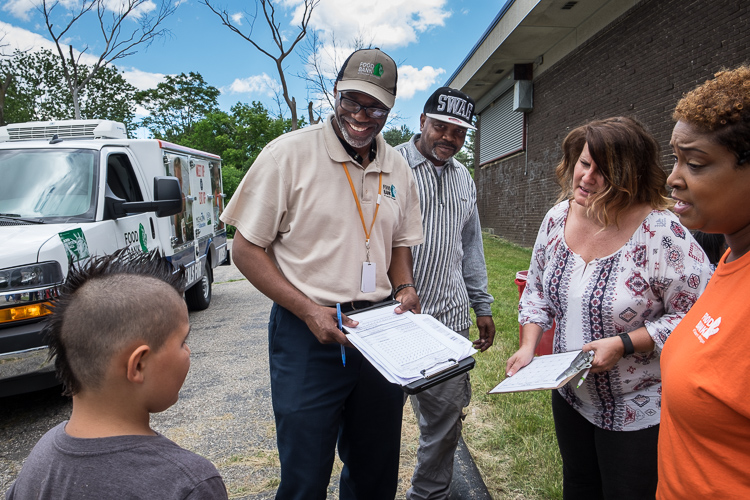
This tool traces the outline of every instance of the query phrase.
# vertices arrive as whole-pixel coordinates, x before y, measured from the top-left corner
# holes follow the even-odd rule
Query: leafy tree
[[[222,174],[223,188],[224,192],[227,196],[227,202],[232,197],[244,176],[244,173],[230,164],[223,164],[222,169]]]
[[[98,70],[81,94],[81,113],[83,118],[89,118],[110,119],[124,123],[128,131],[134,130],[136,88],[125,80],[123,76],[115,66],[109,65]],[[87,67],[82,67],[83,72],[88,71]]]
[[[164,82],[160,82],[155,89],[136,92],[136,101],[149,111],[150,115],[141,120],[140,126],[147,128],[155,138],[178,142],[192,133],[195,124],[210,114],[218,111],[218,98],[220,91],[215,87],[208,85],[199,73],[191,72],[189,74],[181,73],[177,76],[167,75]]]
[[[78,119],[82,118],[81,94],[99,72],[114,61],[134,54],[138,45],[149,45],[155,39],[165,35],[169,32],[162,27],[163,21],[175,12],[177,6],[170,0],[160,0],[157,8],[153,0],[84,0],[77,2],[54,0],[42,0],[37,8],[43,17],[45,26],[55,42],[62,67],[62,73],[71,97],[74,118]],[[96,13],[102,40],[95,45],[102,47],[95,63],[87,69],[81,61],[81,57],[91,46],[87,44],[75,55],[72,45],[68,45],[67,55],[62,41],[74,37],[76,25],[82,23],[81,19],[90,17],[90,13]]]
[[[2,110],[5,123],[14,123],[39,120],[59,120],[76,118],[72,103],[73,99],[66,84],[60,59],[52,51],[23,52],[16,50],[10,58],[0,60],[0,76],[10,77],[11,82],[7,89],[5,104]],[[135,87],[128,83],[115,67],[111,65],[101,69],[89,80],[89,84],[79,95],[79,116],[86,118],[108,119],[123,122],[129,130],[133,130],[133,122],[135,114]],[[79,68],[81,74],[87,75],[92,69],[82,64]]]
[[[291,120],[280,117],[273,118],[261,103],[253,102],[252,104],[238,103],[231,108],[231,114],[221,111],[211,113],[202,120],[195,124],[191,133],[183,137],[181,144],[222,156],[224,192],[231,198],[243,176],[251,166],[265,145],[277,137],[291,130]]]
[[[21,67],[18,60],[25,54],[16,50],[12,57],[6,57],[0,58],[0,127],[11,123],[28,121],[33,119],[33,108],[34,96],[29,93],[24,91],[22,84],[19,80],[19,74]]]
[[[265,145],[284,133],[292,130],[292,120],[280,117],[272,118],[265,107],[258,101],[251,104],[238,103],[231,108],[236,125],[234,136],[237,147],[237,157],[229,158],[243,173],[247,172]],[[298,124],[304,124],[304,120],[299,119]]]
[[[296,130],[299,126],[295,98],[289,95],[283,64],[285,58],[293,52],[296,46],[306,35],[309,22],[314,8],[319,4],[320,0],[302,0],[301,2],[304,8],[296,36],[290,37],[275,18],[276,13],[273,0],[255,0],[255,14],[247,13],[248,18],[252,20],[249,24],[249,28],[244,32],[240,27],[240,23],[225,9],[218,8],[209,0],[201,0],[213,13],[217,15],[225,26],[248,42],[259,51],[274,61],[281,81],[283,97],[290,111],[292,130]],[[275,49],[265,49],[259,41],[261,37],[253,33],[258,14],[258,3],[260,3],[267,26],[270,30]],[[282,0],[281,4],[289,3]],[[290,45],[284,45],[291,40]]]
[[[473,176],[475,164],[475,130],[468,130],[463,148],[454,157],[469,169]]]
[[[408,142],[414,134],[408,127],[408,126],[404,124],[399,128],[391,128],[383,133],[383,137],[388,144],[394,147],[405,142]]]

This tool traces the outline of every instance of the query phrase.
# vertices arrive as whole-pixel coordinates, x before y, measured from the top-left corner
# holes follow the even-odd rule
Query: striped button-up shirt
[[[476,204],[476,187],[467,168],[452,157],[444,165],[442,174],[438,175],[434,165],[420,153],[415,144],[421,134],[417,134],[408,142],[395,147],[409,163],[418,188],[424,236],[424,243],[412,248],[415,284],[423,312],[431,315],[456,332],[471,327],[470,307],[474,309],[477,316],[491,316],[492,297],[487,291],[488,282],[484,256],[480,224]]]

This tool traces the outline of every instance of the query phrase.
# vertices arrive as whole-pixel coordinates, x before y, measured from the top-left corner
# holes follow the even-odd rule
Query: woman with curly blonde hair
[[[704,293],[672,334],[662,353],[663,399],[661,429],[659,439],[659,483],[657,497],[661,500],[680,498],[750,498],[750,404],[746,384],[750,374],[750,330],[747,325],[750,313],[750,208],[750,66],[744,65],[733,70],[721,72],[683,97],[677,105],[674,115],[676,122],[671,141],[675,166],[668,179],[679,220],[690,229],[723,234],[728,247]]]
[[[636,121],[625,116],[593,121],[570,132],[563,143],[563,159],[555,171],[562,189],[561,200],[545,216],[535,242],[527,282],[519,306],[519,322],[522,326],[521,348],[507,361],[506,372],[510,376],[532,361],[537,343],[555,319],[554,353],[582,350],[595,352],[591,373],[582,385],[577,378],[552,394],[552,407],[557,439],[563,462],[563,499],[654,499],[657,482],[657,446],[661,400],[660,354],[665,341],[704,288],[711,273],[705,255],[668,207],[666,175],[660,165],[658,142]]]

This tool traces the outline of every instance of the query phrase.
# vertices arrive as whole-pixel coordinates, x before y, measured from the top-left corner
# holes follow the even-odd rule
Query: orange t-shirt
[[[694,498],[750,498],[750,350],[750,253],[731,263],[726,264],[727,250],[703,294],[671,334],[662,351],[661,364],[663,386],[661,420],[659,433],[658,464],[659,478],[657,496],[659,500]]]

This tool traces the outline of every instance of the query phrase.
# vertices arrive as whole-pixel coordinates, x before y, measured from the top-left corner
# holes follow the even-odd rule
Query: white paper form
[[[469,340],[454,332],[429,315],[416,315],[410,312],[395,314],[395,305],[352,314],[348,317],[359,322],[358,327],[346,327],[347,337],[378,370],[391,382],[405,385],[424,377],[422,371],[439,368],[444,365],[457,362],[477,352]]]
[[[488,393],[497,393],[552,389],[561,387],[577,374],[574,374],[564,379],[557,379],[571,364],[581,350],[535,357],[529,364],[510,377],[506,378]]]

